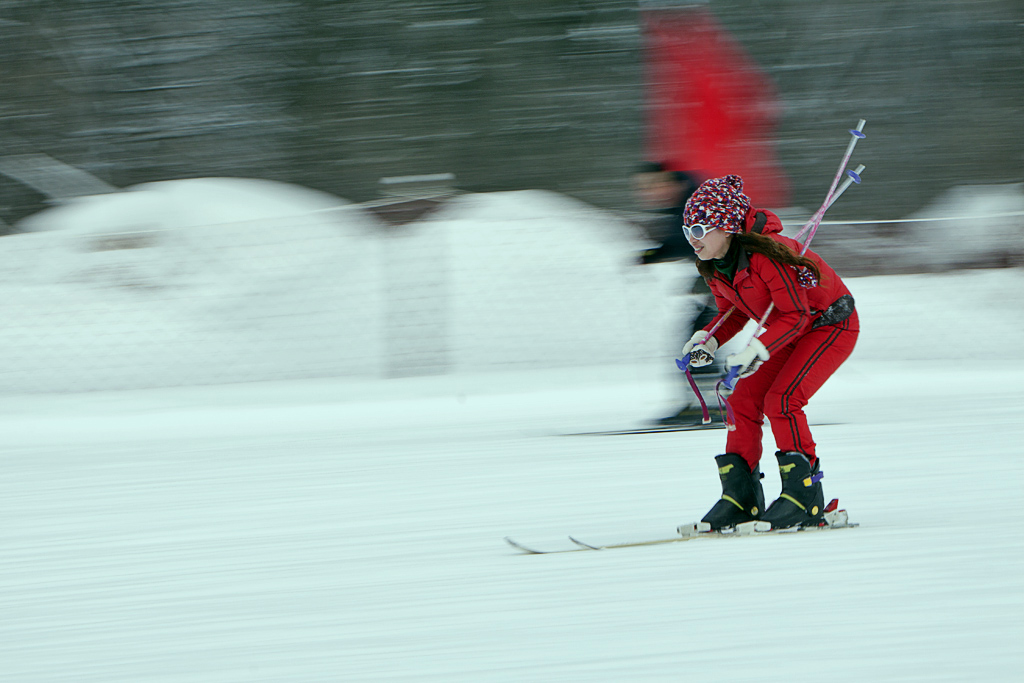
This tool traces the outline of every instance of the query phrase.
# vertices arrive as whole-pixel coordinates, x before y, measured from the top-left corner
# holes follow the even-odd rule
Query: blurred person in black
[[[648,238],[659,245],[639,253],[637,263],[643,265],[673,261],[683,261],[688,265],[696,263],[695,253],[682,228],[684,205],[700,184],[700,180],[690,173],[671,169],[663,162],[643,162],[634,170],[633,183],[635,192],[643,208],[651,214],[654,220],[644,222],[643,228]],[[694,332],[706,326],[717,314],[714,298],[704,279],[698,276],[694,266],[687,269],[694,277],[689,293],[692,297],[692,305],[680,329],[681,340],[688,341]],[[683,392],[692,398],[669,416],[656,420],[656,424],[668,426],[700,425],[702,412],[688,383],[683,380]],[[690,372],[716,375],[720,373],[720,366],[710,365]]]

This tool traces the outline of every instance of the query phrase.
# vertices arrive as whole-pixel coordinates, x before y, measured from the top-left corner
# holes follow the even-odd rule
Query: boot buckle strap
[[[789,501],[794,504],[802,510],[806,511],[806,506],[798,501],[797,499],[787,493],[783,493],[780,495],[780,499],[784,499]]]
[[[721,498],[734,505],[741,510],[744,510],[744,507],[732,497],[726,494],[722,494]]]

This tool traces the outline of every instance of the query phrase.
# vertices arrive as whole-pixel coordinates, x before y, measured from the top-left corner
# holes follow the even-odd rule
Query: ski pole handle
[[[774,308],[774,302],[771,302],[763,315],[758,322],[753,334],[745,346],[744,349],[750,346],[750,344],[760,333],[764,327],[767,319]],[[734,384],[742,368],[740,365],[730,367],[723,383],[730,391],[734,389]]]
[[[701,343],[706,343],[714,334],[719,328],[732,314],[736,309],[735,305],[729,309],[707,333]],[[687,371],[691,356],[688,352],[682,359],[676,359],[675,361],[678,368],[683,371]]]
[[[709,424],[711,420],[705,401],[699,389],[690,372],[689,363],[691,359],[691,353],[687,353],[682,359],[675,360],[678,369],[684,372],[691,387],[701,407],[702,413],[702,424]],[[706,343],[713,335],[726,319],[730,317],[737,307],[733,306],[726,312],[704,337],[702,343]]]

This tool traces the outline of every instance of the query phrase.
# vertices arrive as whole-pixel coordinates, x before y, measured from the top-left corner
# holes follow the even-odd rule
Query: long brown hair
[[[807,268],[814,275],[815,279],[820,279],[820,270],[813,260],[798,253],[790,247],[767,236],[755,233],[735,233],[731,237],[738,242],[738,247],[748,253],[758,253],[784,265]],[[715,274],[716,270],[711,260],[697,260],[698,271],[706,280],[710,280]]]

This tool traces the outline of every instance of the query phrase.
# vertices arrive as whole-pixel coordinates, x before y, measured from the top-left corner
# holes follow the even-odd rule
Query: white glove
[[[690,353],[690,358],[689,365],[696,368],[706,366],[712,363],[714,359],[715,353],[719,346],[717,340],[713,337],[708,338],[706,342],[702,343],[707,332],[703,330],[698,330],[684,346],[682,350],[682,358]]]
[[[758,339],[754,338],[746,348],[735,354],[728,356],[726,360],[726,366],[730,368],[740,365],[740,370],[738,374],[738,378],[744,378],[749,376],[756,372],[763,362],[769,360],[770,356],[766,348]]]

